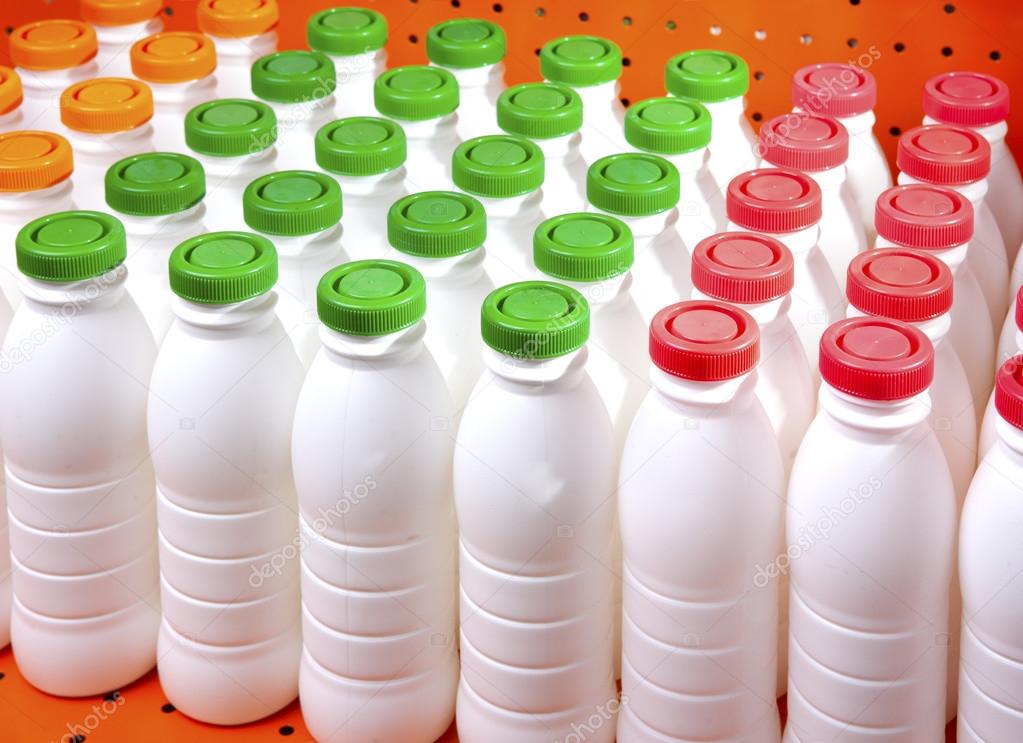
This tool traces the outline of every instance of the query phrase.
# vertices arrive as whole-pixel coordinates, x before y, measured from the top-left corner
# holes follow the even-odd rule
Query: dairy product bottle
[[[745,311],[719,301],[681,301],[658,312],[649,328],[652,388],[641,406],[625,443],[619,477],[619,512],[624,553],[622,697],[617,740],[621,743],[694,740],[775,743],[781,738],[776,698],[778,582],[756,585],[757,567],[772,562],[780,552],[784,503],[784,470],[774,430],[754,392],[759,346],[758,325]],[[733,543],[715,535],[726,522]]]
[[[998,417],[996,445],[984,456],[968,492],[959,534],[963,621],[959,683],[958,740],[967,743],[1019,740],[1023,733],[1023,711],[1016,691],[1023,685],[1023,648],[1018,631],[1023,622],[1019,566],[1022,557],[1018,529],[1021,518],[1023,475],[1023,357],[1018,356],[1004,363],[996,376],[995,397]]]
[[[140,39],[163,31],[163,22],[161,17],[162,3],[158,0],[80,0],[79,9],[83,19],[93,25],[98,40],[98,51],[96,59],[99,74],[105,77],[131,77],[130,47]]]
[[[611,425],[596,388],[585,369],[589,316],[588,302],[575,290],[558,283],[531,281],[500,287],[484,301],[481,322],[487,368],[461,418],[454,455],[454,492],[460,539],[461,671],[456,714],[459,739],[465,743],[548,743],[574,734],[573,727],[597,714],[601,720],[587,739],[596,743],[612,743],[618,702],[612,670],[612,586],[615,576],[610,559],[616,459]]]
[[[308,367],[319,347],[317,308],[317,286],[321,276],[329,269],[348,260],[342,245],[342,191],[337,182],[328,175],[317,171],[288,170],[271,173],[254,180],[245,190],[243,197],[244,220],[249,229],[271,241],[276,248],[279,267],[279,278],[276,284],[277,301],[276,312],[301,361]]]
[[[485,266],[487,231],[487,214],[479,200],[461,192],[419,192],[395,201],[386,215],[387,241],[394,251],[387,256],[411,265],[425,277],[429,298],[425,314],[425,343],[448,386],[455,415],[460,414],[483,370],[482,349],[476,310],[495,287]]]
[[[999,342],[996,360],[1000,364],[1023,352],[1023,286],[1016,293],[1015,311],[1008,316]],[[995,444],[997,437],[995,426],[998,416],[994,406],[994,397],[989,396],[983,416],[979,439],[978,452],[978,463]]]
[[[0,483],[0,648],[6,647],[10,642],[10,628],[12,597],[11,567],[8,532],[8,518],[6,500],[6,487]],[[13,313],[11,308],[4,297],[0,294],[0,331],[5,335]],[[4,362],[0,361],[0,365],[6,368]]]
[[[20,77],[14,69],[4,66],[0,66],[0,130],[6,132],[20,130],[24,127],[24,116],[22,106],[24,95]]]
[[[150,385],[147,432],[156,474],[162,607],[158,646],[158,669],[164,694],[179,711],[202,722],[224,725],[248,723],[277,711],[297,697],[301,647],[296,502],[291,463],[291,426],[304,370],[274,310],[277,257],[272,243],[264,237],[244,232],[211,232],[188,239],[173,251],[168,266],[176,320],[160,348]]]
[[[451,490],[451,404],[442,375],[423,343],[426,288],[423,276],[406,264],[385,260],[346,263],[326,273],[318,287],[322,345],[303,385],[296,412],[292,447],[303,544],[301,564],[303,651],[300,667],[300,695],[303,717],[313,736],[324,743],[373,740],[431,743],[442,735],[453,719],[458,673],[456,646],[455,537]]]
[[[707,148],[711,140],[711,120],[708,110],[697,101],[671,97],[646,99],[631,106],[626,114],[624,128],[625,136],[631,146],[639,150],[659,155],[673,164],[680,174],[680,197],[676,227],[687,250],[691,253],[699,241],[717,232],[724,223],[724,202],[707,166],[708,160]]]
[[[125,263],[129,273],[125,286],[138,306],[158,343],[163,339],[173,320],[170,293],[167,288],[167,262],[173,249],[185,239],[206,231],[205,218],[207,211],[203,202],[206,187],[203,168],[195,158],[175,153],[149,153],[130,157],[117,162],[107,171],[105,182],[106,205],[123,222],[128,245]]]
[[[451,184],[451,154],[460,141],[456,127],[459,102],[459,88],[455,77],[444,68],[412,65],[389,70],[376,78],[374,85],[374,105],[380,114],[396,121],[404,130],[408,145],[406,168],[409,190],[413,192],[424,190],[448,190]]]
[[[154,341],[138,308],[124,288],[125,233],[117,218],[96,211],[58,212],[27,223],[18,236],[16,246],[23,297],[4,340],[5,373],[0,378],[5,413],[0,426],[3,441],[13,589],[11,640],[19,671],[30,684],[49,694],[74,697],[100,695],[127,685],[148,672],[156,662],[159,597],[153,474],[145,435],[147,386],[156,354]]]
[[[251,67],[258,59],[277,51],[278,37],[276,29],[280,18],[280,13],[277,0],[199,0],[196,6],[196,21],[198,28],[212,40],[216,48],[218,63],[218,92],[216,98],[247,97],[251,94]]]
[[[545,176],[545,160],[542,150],[530,139],[508,135],[489,135],[464,142],[457,147],[452,157],[452,176],[455,186],[482,202],[488,217],[487,242],[487,268],[496,286],[532,277],[533,273],[531,249],[533,231],[543,219],[541,187]]]
[[[426,52],[431,64],[448,70],[457,80],[460,94],[459,113],[456,129],[460,139],[465,140],[498,132],[494,108],[504,87],[503,77],[504,71],[503,60],[506,49],[505,31],[495,23],[480,19],[467,18],[444,21],[430,28],[425,39]]]
[[[605,156],[629,149],[622,132],[625,111],[620,99],[618,79],[623,71],[621,48],[612,40],[596,36],[575,35],[555,38],[545,44],[540,51],[540,72],[545,81],[568,86],[574,89],[582,99],[584,122],[582,130],[581,152],[586,162],[591,163]]]
[[[344,218],[345,248],[350,258],[358,260],[382,257],[389,247],[383,230],[387,212],[392,203],[407,193],[405,161],[407,156],[407,142],[402,126],[388,119],[366,116],[357,116],[334,121],[321,128],[316,134],[315,149],[317,165],[340,183],[344,198]]]
[[[334,62],[337,84],[335,95],[335,115],[339,118],[374,115],[375,111],[373,89],[375,79],[385,71],[387,55],[384,47],[388,38],[388,24],[383,15],[371,9],[355,7],[336,7],[324,10],[311,16],[306,27],[306,36],[309,47],[328,56]]]
[[[762,125],[759,134],[758,151],[765,167],[782,167],[803,172],[814,180],[821,189],[822,213],[820,224],[819,246],[827,259],[840,286],[844,283],[847,266],[854,256],[867,248],[866,234],[846,179],[846,163],[849,152],[849,134],[838,120],[829,117],[791,113],[774,118]]]

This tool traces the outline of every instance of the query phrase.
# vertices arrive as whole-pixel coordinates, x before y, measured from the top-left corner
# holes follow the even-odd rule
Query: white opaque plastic
[[[202,164],[206,178],[206,193],[203,200],[206,206],[205,224],[210,231],[237,230],[247,231],[243,216],[242,197],[245,189],[253,180],[278,168],[277,146],[272,146],[249,155],[226,157],[213,157],[190,150],[185,152]]]
[[[49,70],[32,70],[20,67],[14,67],[21,80],[23,92],[23,98],[20,108],[22,115],[22,128],[32,130],[56,131],[61,127],[59,97],[66,88],[76,83],[99,76],[99,69],[94,58],[81,65],[72,68]]]
[[[343,210],[342,223],[344,231],[345,251],[351,260],[382,258],[390,249],[386,232],[386,215],[392,204],[408,193],[405,168],[401,167],[390,172],[372,176],[347,176],[324,170],[340,184],[343,196]]]
[[[160,152],[182,153],[188,151],[185,141],[184,127],[185,117],[190,110],[199,104],[217,97],[218,92],[219,68],[217,72],[200,79],[182,83],[159,83],[146,81],[152,92],[154,104],[154,115],[151,121],[153,129],[153,150]]]
[[[6,192],[0,200],[0,245],[4,246],[0,253],[0,286],[10,306],[16,309],[22,301],[22,294],[19,287],[20,273],[17,268],[16,253],[14,247],[16,238],[22,227],[30,221],[53,213],[76,209],[72,196],[72,184],[73,176],[54,185],[33,191],[15,192]]]
[[[131,66],[130,49],[135,42],[162,31],[163,27],[162,17],[155,17],[147,21],[120,25],[93,25],[98,43],[98,51],[95,59],[98,69],[98,76],[107,77],[120,77],[129,78],[134,77]]]
[[[711,141],[708,147],[709,155],[708,168],[719,193],[724,194],[730,181],[738,174],[753,169],[756,164],[756,150],[757,138],[745,116],[746,103],[744,97],[740,97],[719,101],[700,101],[710,113],[712,120]]]
[[[833,272],[837,286],[844,287],[848,265],[856,254],[867,248],[867,236],[851,193],[847,185],[847,164],[839,167],[822,171],[806,172],[820,186],[822,197],[822,216],[819,223],[820,231],[818,243]]]
[[[587,162],[582,156],[580,147],[582,140],[581,134],[577,132],[572,134],[546,139],[535,139],[531,140],[543,151],[545,162],[543,193],[541,207],[544,214],[550,216],[584,211],[586,204],[586,188]]]
[[[582,98],[584,121],[581,131],[582,138],[581,151],[586,162],[591,163],[605,156],[633,149],[625,141],[623,127],[624,123],[625,109],[619,98],[620,88],[617,80],[590,86],[570,86]]]
[[[691,253],[699,241],[720,231],[726,222],[724,200],[714,181],[708,166],[709,154],[705,147],[692,152],[674,155],[660,155],[678,168],[680,178],[681,196],[677,208],[679,216],[676,227],[687,250]]]
[[[79,208],[91,210],[109,211],[104,196],[104,179],[108,168],[119,160],[134,155],[153,151],[153,128],[149,122],[131,130],[109,134],[96,134],[76,131],[62,126],[59,133],[69,141],[74,153],[74,180],[82,184],[76,195]]]
[[[547,217],[542,208],[543,188],[523,195],[506,198],[489,198],[472,194],[485,208],[488,220],[486,243],[487,253],[486,268],[496,286],[529,279],[535,275],[533,255],[533,239],[535,228]]]
[[[502,62],[473,68],[454,68],[441,66],[453,75],[458,83],[459,89],[458,119],[456,129],[459,136],[462,141],[481,136],[501,133],[496,120],[496,102],[504,88],[504,67]]]
[[[10,641],[11,591],[10,568],[10,552],[8,546],[8,519],[6,499],[6,487],[4,483],[0,483],[0,648],[5,647]],[[12,317],[13,311],[4,296],[0,293],[0,337],[6,334]],[[10,360],[3,356],[0,360],[0,372],[7,372]]]
[[[251,69],[253,64],[262,57],[277,51],[278,40],[277,31],[270,31],[259,35],[233,38],[209,35],[213,42],[217,57],[217,89],[215,98],[252,98],[251,79]]]
[[[454,113],[440,118],[420,121],[395,120],[403,129],[406,135],[408,152],[405,166],[409,193],[430,190],[452,190],[451,171],[452,154],[461,141],[456,128],[459,115]]]
[[[320,128],[334,120],[336,93],[323,98],[295,103],[283,103],[272,101],[262,101],[272,108],[277,118],[278,138],[275,145],[278,152],[278,161],[282,167],[293,170],[318,170],[315,155],[315,135]]]
[[[335,102],[335,118],[344,118],[352,116],[376,116],[373,92],[373,86],[376,78],[386,70],[387,55],[385,50],[382,49],[361,54],[351,55],[338,55],[326,54],[334,62],[337,86],[334,94]]]

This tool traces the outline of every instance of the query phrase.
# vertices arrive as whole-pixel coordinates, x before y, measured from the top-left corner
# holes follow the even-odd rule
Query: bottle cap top
[[[758,232],[779,233],[793,232],[813,226],[820,221],[822,214],[822,196],[820,188],[813,179],[803,173],[793,170],[777,168],[766,168],[745,172],[732,179],[727,188],[726,203],[727,216],[730,220],[744,229]]]
[[[278,277],[278,258],[273,243],[265,237],[247,232],[230,231],[205,233],[184,241],[175,248],[169,259],[170,288],[178,296],[193,303],[223,305],[239,303],[266,293],[274,286]]]
[[[826,329],[821,339],[819,360],[820,372],[823,380],[836,390],[855,397],[879,401],[893,401],[902,400],[924,392],[933,380],[934,362],[933,346],[927,336],[918,328],[896,320],[876,317],[857,317],[836,322]]]
[[[426,287],[424,278],[416,269],[404,263],[388,260],[376,259],[346,263],[327,272],[320,280],[317,290],[317,305],[320,321],[329,328],[340,333],[359,336],[381,336],[395,333],[415,325],[424,316],[426,307]]]
[[[454,68],[473,68],[496,64],[503,60],[506,50],[506,40],[504,30],[496,24],[489,21],[478,19],[455,19],[440,23],[429,29],[426,39],[426,52],[429,59],[433,64]]]
[[[98,43],[94,28],[89,24],[74,20],[60,19],[49,19],[26,24],[14,29],[9,38],[9,48],[11,60],[16,67],[38,71],[68,69],[84,64],[97,56]]]
[[[333,94],[336,88],[336,73],[334,63],[323,53],[310,51],[292,50],[266,55],[255,62],[251,69],[251,85],[253,93],[263,100],[280,103],[297,103],[323,99]]]
[[[185,119],[185,141],[189,148],[198,153],[213,157],[235,157],[259,153],[272,146],[276,141],[278,135],[276,115],[268,105],[259,101],[244,99],[219,99],[200,104],[189,111]]]
[[[255,36],[271,31],[277,26],[280,15],[277,0],[200,0],[197,7],[197,26],[205,33],[220,37],[242,37]]]
[[[991,167],[991,149],[985,138],[972,130],[943,124],[917,127],[906,132],[900,137],[897,152],[897,166],[905,174],[924,182],[947,186],[968,184],[987,177]]]
[[[849,152],[849,136],[845,127],[837,120],[829,117],[791,113],[776,117],[762,125],[759,134],[759,149],[764,160],[774,166],[812,172],[838,168],[846,162]]]
[[[154,105],[150,87],[139,80],[124,78],[94,78],[72,85],[64,90],[60,97],[61,122],[70,129],[82,132],[103,134],[131,130],[148,122],[153,116]]]
[[[494,290],[484,301],[481,314],[481,326],[483,341],[491,348],[500,353],[517,358],[539,360],[564,356],[581,348],[587,342],[590,325],[590,310],[587,302],[578,291],[562,284],[545,281],[525,281],[507,285]]]
[[[624,123],[625,138],[632,146],[661,155],[682,154],[707,147],[710,142],[712,126],[710,113],[702,104],[694,100],[672,97],[645,99],[634,104],[628,109]]]
[[[392,118],[415,121],[439,118],[453,113],[459,105],[459,90],[457,81],[449,71],[436,67],[411,65],[391,69],[380,75],[374,83],[374,103],[379,112]]]
[[[846,294],[851,305],[865,314],[913,323],[920,323],[943,315],[951,309],[953,298],[953,279],[951,271],[943,261],[928,253],[904,248],[870,250],[857,254],[849,264],[847,273]]]
[[[162,4],[160,0],[81,0],[80,9],[83,19],[92,24],[100,26],[119,26],[143,23],[155,17],[160,13]]]
[[[19,231],[15,242],[17,266],[25,276],[46,282],[66,282],[81,281],[100,276],[120,265],[126,257],[126,238],[124,228],[120,221],[108,214],[90,211],[67,211],[48,215],[30,222]]]
[[[324,169],[340,175],[351,176],[365,176],[376,175],[392,171],[403,165],[407,156],[407,143],[404,131],[400,125],[388,119],[373,117],[351,117],[333,121],[322,127],[317,133],[315,139],[315,151],[317,164]]]
[[[179,31],[158,33],[140,40],[131,47],[130,57],[133,74],[146,82],[170,84],[188,82],[204,78],[214,73],[217,63],[215,48],[212,40],[200,33]]]
[[[574,35],[552,39],[543,46],[540,53],[540,68],[543,78],[549,81],[575,87],[587,87],[615,81],[620,77],[622,70],[622,55],[620,47],[614,42],[608,39],[596,36]]]
[[[311,49],[335,56],[353,56],[381,49],[385,46],[388,36],[388,25],[385,17],[376,11],[365,8],[353,7],[336,7],[324,10],[311,16],[307,24],[307,40]]]
[[[914,184],[889,188],[880,194],[875,205],[875,227],[878,235],[899,246],[924,250],[945,250],[967,243],[973,237],[974,223],[974,212],[971,202],[963,195],[950,189],[926,184]]]
[[[668,61],[665,72],[665,89],[674,96],[694,99],[705,103],[722,101],[741,97],[747,92],[749,85],[749,72],[747,64],[743,58],[737,55],[718,50],[700,49],[687,51],[673,57]]]
[[[1006,361],[997,372],[995,383],[995,407],[1001,417],[1007,422],[1016,428],[1023,429],[1023,355],[1018,355]]]
[[[1008,85],[996,77],[976,72],[945,72],[932,77],[925,83],[923,97],[923,108],[926,115],[939,122],[970,127],[986,127],[1008,119],[1010,107],[1010,93]]]
[[[587,201],[594,207],[613,214],[629,216],[646,216],[664,212],[675,207],[680,197],[680,177],[677,168],[664,158],[648,153],[622,153],[607,156],[596,161],[588,168],[586,188]]]
[[[544,179],[545,160],[542,150],[529,139],[510,135],[487,135],[465,141],[455,149],[452,159],[452,181],[462,190],[474,195],[492,198],[509,198],[529,193],[541,187]]]
[[[794,286],[794,260],[788,248],[778,240],[767,235],[745,232],[723,232],[704,239],[694,247],[691,266],[691,277],[694,287],[704,294],[718,300],[739,304],[758,304],[774,300],[787,295]]]
[[[1023,286],[1021,286],[1016,296],[1015,309],[1015,320],[1017,328],[1021,331],[1023,331]]]
[[[791,92],[793,105],[809,113],[835,117],[849,117],[862,114],[872,110],[877,102],[877,86],[873,75],[866,70],[855,65],[843,63],[822,63],[807,66],[797,70],[793,77]]]
[[[534,233],[533,246],[534,263],[541,272],[557,280],[585,283],[604,281],[628,272],[634,262],[634,243],[632,231],[625,223],[609,215],[592,212],[564,214],[551,218],[538,225]]]
[[[0,192],[26,192],[50,187],[67,179],[73,173],[73,159],[72,148],[66,139],[54,133],[41,131],[12,131],[0,133]]]
[[[0,66],[0,115],[7,114],[20,106],[23,100],[23,89],[20,77],[14,69],[4,66]]]
[[[650,325],[649,348],[651,362],[664,372],[687,380],[713,382],[736,378],[753,370],[759,359],[760,331],[756,321],[745,311],[732,305],[712,300],[691,300],[670,305],[656,313]]]
[[[570,87],[552,83],[525,83],[507,88],[500,96],[497,103],[497,122],[499,127],[510,134],[537,139],[545,139],[569,135],[579,130],[583,121],[582,101],[578,94]]]
[[[323,231],[337,225],[342,216],[342,192],[337,182],[327,174],[312,171],[293,170],[270,173],[253,180],[245,189],[243,195],[243,215],[247,226],[261,233],[282,236],[301,236]]]
[[[122,159],[108,169],[105,176],[105,195],[108,206],[119,213],[136,216],[158,216],[181,212],[194,206],[205,197],[205,173],[201,164],[192,157],[176,153],[146,153]]]
[[[390,208],[387,215],[387,228],[389,244],[396,249],[409,255],[426,258],[451,258],[471,252],[481,247],[484,243],[487,231],[487,218],[483,205],[473,197],[459,192],[429,191],[409,195],[398,200]]]

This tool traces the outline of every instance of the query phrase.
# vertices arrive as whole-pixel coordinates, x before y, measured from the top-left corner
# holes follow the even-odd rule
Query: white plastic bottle
[[[276,248],[279,266],[279,278],[276,284],[277,301],[276,312],[304,366],[308,368],[320,346],[317,310],[317,286],[321,276],[335,266],[348,260],[342,244],[342,192],[337,182],[328,175],[317,171],[287,170],[268,174],[251,182],[243,194],[244,219],[248,228],[271,241]]]
[[[98,41],[98,51],[96,59],[99,74],[105,77],[131,77],[130,47],[139,39],[163,31],[163,23],[161,15],[162,7],[160,0],[80,0],[79,7],[83,19],[93,25]]]
[[[51,214],[28,223],[17,237],[17,253],[24,298],[4,339],[5,372],[0,378],[4,410],[2,422],[13,585],[12,643],[19,672],[35,688],[57,696],[92,696],[121,688],[147,673],[156,661],[160,609],[153,476],[145,434],[147,387],[156,354],[155,344],[140,312],[124,287],[125,232],[116,218],[98,212],[76,211]]]
[[[1001,364],[1019,354],[1023,353],[1023,286],[1016,293],[1015,306],[1015,311],[1008,315],[999,343],[996,361]],[[995,444],[997,438],[996,429],[997,413],[994,406],[994,399],[992,395],[988,399],[981,424],[978,450],[978,463]]]
[[[277,51],[278,40],[277,27],[280,17],[280,13],[277,0],[246,0],[231,2],[220,0],[199,0],[196,6],[196,22],[199,30],[211,38],[215,45],[218,62],[218,90],[216,98],[249,97],[251,90],[251,67],[258,59]]]
[[[10,627],[12,592],[11,569],[8,530],[8,519],[5,488],[4,484],[0,482],[0,648],[6,647],[10,642]],[[5,336],[13,314],[13,310],[1,291],[0,293],[0,337]],[[10,368],[10,360],[0,356],[0,373],[6,373]]]
[[[5,66],[0,66],[0,130],[6,132],[20,130],[24,128],[24,114],[22,106],[24,98],[24,93],[19,74],[12,68]]]
[[[169,283],[175,295],[175,322],[160,348],[150,386],[148,414],[149,443],[156,472],[163,619],[159,631],[158,664],[161,686],[169,701],[182,713],[209,724],[233,725],[254,721],[281,709],[297,696],[301,647],[298,559],[297,505],[291,467],[291,425],[303,375],[303,368],[274,310],[277,258],[273,245],[263,237],[243,232],[212,232],[189,239],[176,248],[169,261]]]
[[[754,392],[760,336],[756,322],[742,309],[716,301],[685,301],[665,307],[652,321],[649,336],[653,388],[641,405],[625,445],[619,477],[619,513],[624,554],[622,696],[617,739],[620,743],[691,740],[768,743],[780,741],[776,688],[778,582],[755,585],[758,566],[772,562],[780,552],[784,506],[784,471],[775,433]]]
[[[460,95],[457,133],[463,141],[480,136],[498,133],[498,128],[494,108],[504,87],[504,67],[502,62],[506,49],[505,31],[495,23],[480,19],[467,18],[444,21],[430,28],[425,39],[426,54],[432,64],[448,70],[457,79]]]
[[[849,134],[838,120],[828,117],[791,113],[776,117],[762,125],[759,134],[758,153],[763,160],[764,167],[781,167],[800,171],[814,179],[821,191],[822,211],[820,226],[819,246],[827,259],[837,282],[840,286],[844,284],[847,266],[854,256],[867,248],[866,233],[846,178],[846,163],[849,153]]]
[[[373,96],[374,80],[385,71],[387,55],[384,47],[388,38],[388,28],[386,17],[374,10],[357,7],[333,7],[310,16],[306,28],[306,36],[309,47],[330,57],[334,63],[337,83],[335,113],[338,118],[373,116],[376,112]]]
[[[350,262],[326,273],[318,289],[323,344],[307,376],[296,410],[292,450],[299,501],[302,542],[301,578],[304,652],[301,659],[300,694],[303,717],[315,739],[324,743],[373,740],[431,743],[441,736],[453,720],[457,684],[455,542],[451,481],[452,436],[449,427],[452,411],[444,380],[423,341],[426,289],[423,277],[410,266],[390,260]]]
[[[167,287],[167,262],[173,249],[187,238],[206,232],[205,217],[207,210],[203,202],[206,187],[204,171],[199,161],[185,155],[163,152],[143,154],[123,159],[111,166],[105,178],[106,205],[123,222],[128,244],[125,264],[129,272],[125,286],[140,309],[158,343],[162,340],[172,322],[171,295]]]

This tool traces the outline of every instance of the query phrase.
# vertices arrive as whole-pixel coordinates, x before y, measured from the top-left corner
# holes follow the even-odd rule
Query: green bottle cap
[[[474,68],[500,63],[504,57],[506,50],[506,40],[504,30],[494,22],[478,19],[456,19],[440,23],[429,29],[426,39],[426,51],[428,59],[434,64],[452,68]]]
[[[278,277],[278,258],[273,243],[261,235],[237,231],[207,233],[188,239],[174,249],[169,260],[170,289],[178,296],[193,303],[223,305],[238,303],[266,293],[274,286]]]
[[[126,259],[126,236],[122,223],[112,215],[91,211],[66,211],[48,215],[29,222],[18,232],[15,242],[17,267],[26,277],[49,282],[73,282],[98,277],[118,267]]]
[[[596,208],[616,214],[630,216],[645,216],[661,213],[675,206],[680,199],[680,176],[675,166],[661,157],[645,153],[622,153],[601,158],[591,165],[587,174],[586,192],[588,201]]]
[[[396,170],[405,162],[407,155],[407,143],[404,131],[398,124],[388,119],[373,117],[350,117],[331,122],[319,129],[315,137],[315,154],[317,164],[325,170],[344,176],[367,176],[380,174]]]
[[[473,197],[459,192],[429,191],[414,194],[401,198],[392,205],[387,214],[388,241],[392,247],[409,255],[426,258],[446,258],[458,256],[475,250],[483,245],[487,231],[487,217],[483,205]]]
[[[253,93],[263,100],[280,103],[297,103],[322,99],[332,94],[336,87],[336,75],[334,63],[330,58],[319,52],[299,50],[293,50],[269,54],[257,60],[251,68],[251,85]]]
[[[385,46],[388,36],[388,28],[386,19],[382,14],[370,9],[355,7],[339,7],[325,10],[311,16],[307,24],[307,41],[310,48],[320,52],[336,56],[352,56],[381,49]]]
[[[620,47],[614,42],[604,37],[577,35],[553,39],[544,45],[540,53],[540,66],[542,76],[549,81],[577,87],[592,86],[618,80],[622,71],[622,55]]]
[[[201,154],[214,157],[231,157],[249,155],[264,151],[275,143],[278,135],[276,115],[270,107],[260,101],[241,99],[219,99],[200,104],[189,111],[185,119],[185,141],[190,149]]]
[[[484,301],[481,314],[482,338],[487,345],[498,352],[517,358],[530,359],[548,359],[565,355],[583,347],[589,335],[590,315],[588,303],[578,291],[562,284],[544,281],[526,281],[503,286],[493,291]]]
[[[745,60],[737,55],[717,50],[690,50],[671,58],[667,64],[665,74],[665,86],[668,92],[679,97],[695,99],[702,102],[717,102],[742,96],[747,92],[749,85],[749,71]]]
[[[203,199],[206,189],[205,172],[198,160],[182,154],[158,152],[135,155],[118,161],[107,170],[104,181],[106,202],[114,211],[133,216],[157,216],[177,213],[193,207]]]
[[[698,101],[672,97],[646,99],[633,104],[627,111],[624,124],[624,131],[627,142],[637,148],[664,155],[681,154],[704,148],[709,144],[711,137],[711,117],[709,111]]]
[[[452,160],[452,180],[460,189],[477,196],[496,198],[514,197],[534,191],[542,186],[544,178],[544,155],[538,146],[529,139],[508,135],[487,135],[465,141],[455,149]]]
[[[415,325],[424,316],[426,307],[426,287],[424,278],[415,268],[401,262],[378,259],[350,262],[330,270],[321,279],[317,288],[317,306],[319,318],[324,325],[337,332],[357,336],[380,336],[394,333]]]
[[[583,107],[581,97],[568,86],[551,83],[525,83],[506,89],[500,96],[497,103],[497,122],[501,129],[511,134],[536,139],[544,139],[569,135],[579,130],[583,122]]]
[[[458,83],[452,74],[443,68],[411,65],[392,69],[381,74],[374,83],[374,103],[379,112],[392,118],[416,121],[442,117],[452,113],[457,109],[459,101]]]
[[[322,231],[337,225],[342,216],[342,192],[337,182],[327,174],[313,171],[292,170],[275,172],[259,177],[248,185],[243,194],[243,214],[246,224],[251,228],[261,233],[284,236],[294,236],[307,235]]]
[[[599,282],[621,275],[630,269],[634,260],[634,244],[632,231],[624,222],[611,216],[597,213],[570,213],[557,216],[542,222],[534,232],[534,263],[540,271],[556,279],[577,282]]]

